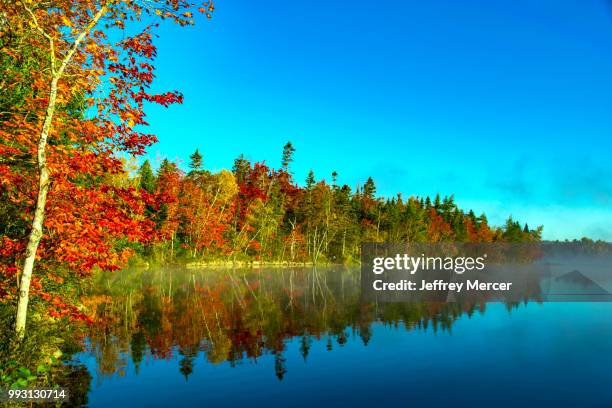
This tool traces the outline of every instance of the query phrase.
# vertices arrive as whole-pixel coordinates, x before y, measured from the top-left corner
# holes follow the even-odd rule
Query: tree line
[[[140,248],[142,254],[166,261],[181,259],[238,262],[251,261],[301,263],[345,263],[359,259],[361,242],[528,242],[541,240],[542,227],[531,229],[510,217],[502,227],[490,226],[485,214],[477,215],[473,212],[460,209],[452,196],[419,197],[413,196],[405,198],[400,194],[391,198],[377,197],[375,182],[371,177],[355,188],[337,183],[338,172],[331,173],[331,182],[316,178],[312,169],[301,186],[294,180],[290,167],[295,149],[290,141],[283,148],[280,168],[269,167],[265,162],[251,162],[241,155],[234,160],[232,169],[214,173],[204,169],[202,156],[198,149],[191,155],[187,172],[182,171],[176,163],[164,160],[155,173],[148,159],[139,168],[133,182],[147,200],[145,215],[152,224],[154,239]]]

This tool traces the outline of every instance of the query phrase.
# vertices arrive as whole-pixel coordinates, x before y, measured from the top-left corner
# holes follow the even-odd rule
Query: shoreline
[[[275,261],[233,261],[221,262],[215,261],[211,262],[201,261],[195,261],[182,264],[188,269],[199,269],[218,268],[237,267],[241,268],[268,267],[282,268],[297,267],[310,267],[321,266],[344,265],[348,265],[341,263],[315,263],[311,261],[303,262]]]
[[[210,260],[212,261],[202,260],[191,260],[179,259],[172,262],[159,262],[155,260],[151,260],[143,259],[139,257],[134,257],[125,267],[145,268],[173,266],[185,267],[187,269],[203,269],[226,268],[247,268],[266,267],[279,268],[302,267],[331,266],[360,266],[361,262],[353,260],[346,262],[322,262],[302,261],[298,262],[286,261],[260,261],[252,260],[232,261]]]

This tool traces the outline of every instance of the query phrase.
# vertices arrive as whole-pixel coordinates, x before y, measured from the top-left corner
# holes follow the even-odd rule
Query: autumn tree
[[[223,169],[221,172],[196,180],[190,177],[185,178],[182,182],[180,202],[181,232],[184,239],[184,244],[191,252],[191,256],[195,257],[199,254],[221,254],[227,251],[228,238],[226,232],[229,228],[232,215],[234,202],[238,189],[233,173]]]
[[[170,260],[174,258],[175,243],[176,235],[180,226],[180,218],[179,209],[180,203],[181,181],[183,174],[176,164],[164,159],[158,171],[155,194],[155,199],[158,204],[158,210],[155,215],[156,229],[162,245],[169,243],[170,249]]]
[[[121,152],[131,155],[142,154],[156,137],[141,130],[146,125],[144,107],[146,102],[167,105],[183,101],[179,92],[154,94],[149,91],[154,75],[152,62],[156,55],[153,39],[156,22],[135,33],[129,31],[130,23],[143,20],[152,21],[149,15],[184,25],[193,24],[193,4],[171,0],[134,1],[96,0],[42,2],[1,0],[0,4],[2,51],[17,62],[9,67],[8,81],[2,81],[2,94],[10,95],[0,128],[0,152],[3,159],[0,168],[2,192],[24,208],[29,226],[25,234],[15,233],[8,237],[15,251],[3,269],[19,267],[21,271],[15,329],[19,336],[24,336],[31,283],[41,241],[46,255],[74,267],[81,257],[85,272],[96,266],[112,269],[120,259],[111,257],[109,263],[89,251],[70,251],[71,259],[58,249],[70,245],[75,235],[65,233],[65,228],[75,229],[84,246],[96,247],[93,238],[107,244],[99,253],[112,250],[107,240],[127,234],[133,240],[138,233],[128,233],[139,206],[132,201],[137,200],[135,192],[105,185],[105,175],[122,170],[121,163],[113,154]],[[204,2],[199,10],[208,15],[212,10],[212,3]],[[76,206],[84,203],[102,207],[78,211]],[[49,239],[56,231],[64,235],[52,244]],[[113,36],[113,30],[125,30],[121,36]],[[98,236],[93,237],[90,231],[99,231]],[[111,221],[102,226],[100,220]]]

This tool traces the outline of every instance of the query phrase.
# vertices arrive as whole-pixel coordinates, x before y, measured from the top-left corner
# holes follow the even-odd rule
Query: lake
[[[437,303],[363,303],[360,298],[359,268],[329,267],[281,269],[200,269],[168,268],[126,271],[98,276],[86,300],[104,324],[91,327],[85,351],[76,355],[74,361],[85,366],[92,377],[87,399],[90,407],[125,406],[165,407],[170,406],[354,406],[447,406],[451,404],[474,406],[612,406],[612,302],[542,303],[531,301],[510,304],[496,303],[469,305]]]

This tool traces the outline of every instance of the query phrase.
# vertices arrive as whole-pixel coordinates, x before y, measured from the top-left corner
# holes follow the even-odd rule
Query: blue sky
[[[292,170],[301,183],[311,167],[319,178],[330,179],[331,171],[339,172],[339,181],[353,186],[371,176],[377,181],[378,193],[389,196],[401,191],[403,195],[454,194],[460,206],[488,214],[490,220],[499,224],[510,214],[532,226],[544,224],[544,238],[557,239],[589,237],[612,240],[612,6],[605,0],[519,0],[343,1],[329,0],[325,2],[218,0],[212,21],[199,20],[194,28],[163,26],[160,31],[156,86],[159,90],[178,89],[185,94],[185,104],[167,109],[153,108],[148,111],[151,129],[161,139],[147,154],[155,162],[164,157],[185,162],[196,147],[203,153],[207,169],[229,168],[239,153],[278,167],[283,144],[290,139],[297,149]]]

